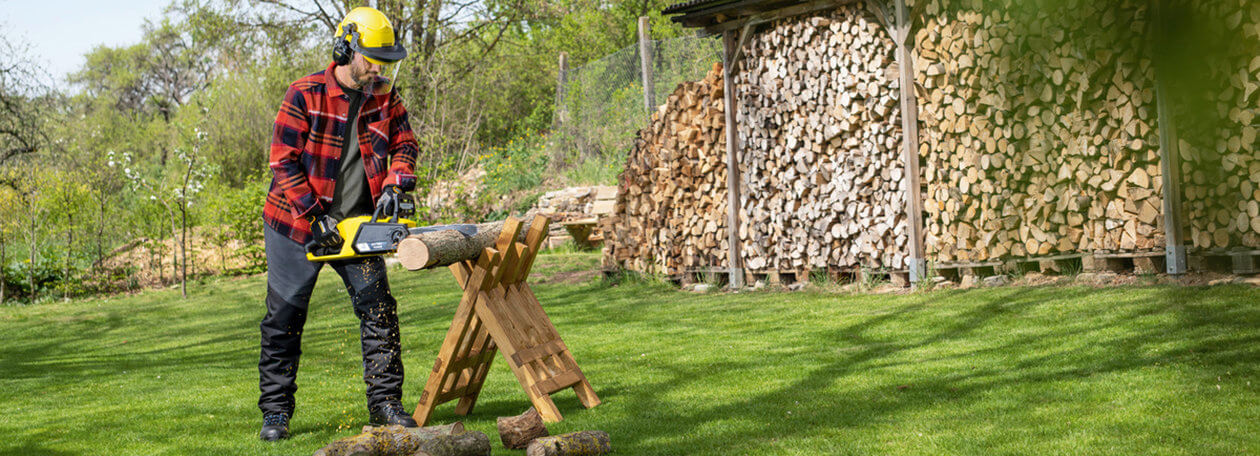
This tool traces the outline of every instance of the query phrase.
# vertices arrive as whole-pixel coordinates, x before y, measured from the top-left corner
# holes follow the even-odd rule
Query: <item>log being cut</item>
[[[397,249],[397,257],[402,265],[409,270],[417,270],[445,266],[467,260],[476,260],[486,247],[493,247],[502,230],[504,221],[477,224],[477,234],[468,237],[456,231],[441,231],[409,236],[400,242]],[[524,243],[526,230],[522,230],[516,241]]]

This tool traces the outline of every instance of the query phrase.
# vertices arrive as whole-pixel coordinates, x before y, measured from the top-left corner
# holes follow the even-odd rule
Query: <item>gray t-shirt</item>
[[[350,106],[347,115],[347,124],[340,163],[340,167],[329,215],[339,221],[349,217],[372,214],[374,207],[369,190],[358,139],[358,116],[365,99],[363,92],[341,86],[350,99]]]

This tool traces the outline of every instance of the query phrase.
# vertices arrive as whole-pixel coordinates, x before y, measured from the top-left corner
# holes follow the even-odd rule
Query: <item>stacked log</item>
[[[895,46],[879,22],[858,3],[820,14],[777,20],[751,37],[745,45],[735,81],[739,106],[737,122],[742,143],[739,159],[741,178],[740,236],[745,266],[752,270],[796,270],[829,267],[844,269],[858,267],[903,269],[906,265],[909,234],[905,212],[905,173],[902,165],[898,75],[894,61]]]
[[[689,270],[725,266],[727,262],[727,197],[724,125],[724,91],[721,64],[716,64],[703,80],[682,83],[652,115],[649,125],[640,131],[619,181],[612,233],[606,233],[606,265],[610,262],[632,271],[654,274],[674,275]]]
[[[1147,0],[1037,2],[1032,4],[1018,0],[921,0],[924,23],[914,36],[920,112],[925,244],[929,259],[941,262],[973,262],[1004,258],[1105,250],[1124,251],[1163,248],[1162,189],[1153,64],[1145,40],[1148,22]]]
[[[1260,122],[1260,4],[1252,0],[1226,0],[1209,2],[1181,0],[1172,2],[1168,11],[1188,33],[1179,36],[1169,45],[1181,48],[1171,53],[1172,79],[1169,84],[1174,90],[1181,160],[1183,203],[1188,244],[1200,249],[1217,249],[1239,247],[1260,248],[1260,146],[1257,132]]]

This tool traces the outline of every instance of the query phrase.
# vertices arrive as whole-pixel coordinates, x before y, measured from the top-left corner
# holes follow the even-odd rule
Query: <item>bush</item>
[[[492,147],[478,159],[487,173],[483,178],[483,195],[495,198],[509,195],[517,191],[534,189],[541,184],[549,161],[546,151],[546,143],[547,135],[528,131],[526,134],[511,141],[506,146]]]
[[[36,296],[41,299],[53,295],[60,297],[62,288],[78,281],[74,277],[78,274],[78,270],[73,268],[70,272],[70,278],[63,277],[63,264],[60,260],[49,255],[37,255],[33,266],[29,258],[23,258],[14,261],[2,268],[5,285],[5,301],[24,301],[28,303],[33,302],[32,298]],[[32,293],[30,278],[33,269],[34,275],[34,287],[35,293]],[[72,290],[77,294],[82,290]]]
[[[231,241],[239,241],[242,247],[231,253],[247,260],[241,271],[230,271],[230,273],[251,273],[265,268],[265,255],[261,245],[264,224],[262,217],[262,210],[268,190],[269,180],[262,176],[255,176],[239,188],[221,183],[214,183],[211,191],[204,193],[206,199],[200,209],[206,211],[202,219],[210,223],[216,242],[226,244]]]

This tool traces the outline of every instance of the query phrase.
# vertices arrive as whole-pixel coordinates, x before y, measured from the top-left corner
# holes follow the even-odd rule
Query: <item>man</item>
[[[350,11],[337,27],[333,52],[334,62],[325,69],[291,83],[277,116],[270,148],[270,165],[274,176],[264,209],[264,236],[268,267],[267,312],[261,323],[260,392],[259,406],[265,417],[260,437],[269,441],[288,438],[288,424],[294,410],[300,343],[309,300],[322,264],[306,260],[307,248],[336,246],[343,242],[336,229],[337,222],[347,217],[372,214],[375,205],[387,208],[397,204],[400,193],[414,189],[417,148],[405,111],[391,81],[383,76],[387,68],[407,55],[386,16],[373,8],[361,7]],[[390,293],[384,263],[380,256],[328,262],[343,280],[360,323],[364,376],[371,424],[418,425],[400,404],[403,379],[396,303]]]

